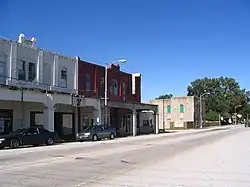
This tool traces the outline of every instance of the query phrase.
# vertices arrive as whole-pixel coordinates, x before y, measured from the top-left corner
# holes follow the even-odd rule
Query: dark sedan
[[[42,127],[30,127],[32,128],[24,129],[20,129],[13,132],[9,134],[0,136],[0,149],[2,149],[6,147],[15,148],[17,148],[24,145],[32,145],[36,146],[44,144],[49,145],[51,145],[55,143],[55,139],[56,141],[58,138],[58,136],[56,132],[51,132],[47,130]]]

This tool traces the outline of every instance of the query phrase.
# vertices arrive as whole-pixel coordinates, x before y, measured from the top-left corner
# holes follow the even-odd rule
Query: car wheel
[[[50,137],[46,140],[46,144],[49,145],[53,145],[54,143],[54,139]]]
[[[10,148],[18,148],[20,145],[20,141],[16,139],[14,139],[10,141]]]
[[[92,140],[94,141],[98,141],[98,136],[97,135],[93,135]]]
[[[110,139],[112,140],[116,137],[115,136],[112,132],[110,135]]]

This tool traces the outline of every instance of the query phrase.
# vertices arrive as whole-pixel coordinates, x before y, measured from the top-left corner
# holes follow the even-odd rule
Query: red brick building
[[[115,127],[117,130],[118,135],[128,135],[140,131],[140,121],[139,112],[142,110],[155,110],[156,106],[143,104],[141,102],[141,76],[139,73],[135,74],[131,74],[121,71],[119,65],[112,64],[108,68],[107,78],[108,80],[107,88],[108,104],[108,108],[106,112],[107,116],[107,121],[108,125]],[[105,67],[84,61],[78,58],[78,87],[79,93],[77,94],[87,97],[99,99],[101,104],[101,123],[105,122],[104,117],[104,103],[105,79]],[[79,117],[79,128],[80,128],[82,122],[81,118],[84,117]],[[147,131],[151,131],[149,126]],[[79,113],[79,116],[84,116],[83,115]]]
[[[108,69],[108,95],[109,101],[119,102],[140,103],[141,101],[141,78],[139,74],[135,74],[135,75],[120,71],[120,66],[112,64]],[[105,67],[87,62],[83,61],[79,58],[78,73],[78,88],[81,94],[90,97],[104,97],[105,81]]]

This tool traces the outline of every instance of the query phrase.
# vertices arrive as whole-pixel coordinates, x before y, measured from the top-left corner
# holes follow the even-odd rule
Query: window
[[[5,71],[6,69],[5,64],[6,66],[5,61],[5,55],[4,54],[0,54],[0,80],[4,80],[5,76],[6,76]]]
[[[61,69],[61,79],[66,80],[67,80],[67,69],[65,67],[62,71]]]
[[[60,74],[60,78],[61,78],[60,82],[60,86],[65,87],[67,87],[67,68],[62,68]]]
[[[104,83],[105,85],[104,77],[101,77],[100,80],[100,87],[104,87],[105,86]]]
[[[0,84],[4,84],[6,76],[5,69],[6,69],[5,64],[5,62],[1,61],[1,58],[0,60]]]
[[[124,82],[122,82],[122,95],[125,96],[126,94],[126,83]]]
[[[0,78],[3,78],[5,75],[5,63],[0,61]]]
[[[99,92],[101,96],[104,96],[104,93],[105,89],[104,91],[105,87],[105,84],[104,77],[101,77],[100,80],[100,85]]]
[[[103,131],[104,129],[104,127],[100,126],[98,127],[98,131]]]
[[[19,64],[18,75],[18,79],[21,80],[26,80],[26,73],[25,68],[26,70],[25,65],[26,67],[26,62],[24,61],[20,61]]]
[[[43,128],[39,128],[39,132],[42,134],[48,133],[49,131]]]
[[[180,106],[180,113],[184,113],[184,105],[182,103]]]
[[[31,135],[37,134],[38,133],[37,128],[31,128],[27,130],[26,133],[26,134]]]
[[[149,120],[143,120],[143,126],[145,127],[149,126]]]
[[[116,79],[112,79],[110,86],[110,94],[112,95],[115,94],[113,95],[118,95],[119,90],[118,85],[118,81]]]
[[[110,94],[113,95],[114,93],[114,87],[112,83],[110,86]]]
[[[86,85],[86,90],[87,92],[91,91],[91,78],[90,74],[86,74],[85,79],[86,83],[85,87]]]
[[[118,95],[119,90],[118,85],[118,81],[115,79],[113,79],[112,82],[113,89],[113,93],[114,95]]]
[[[30,81],[31,82],[35,80],[36,76],[36,67],[35,63],[33,63],[29,62],[28,73],[29,73],[28,76],[28,81]]]
[[[167,113],[171,113],[171,105],[167,105]]]

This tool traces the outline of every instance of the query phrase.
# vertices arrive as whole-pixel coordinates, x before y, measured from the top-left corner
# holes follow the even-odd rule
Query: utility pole
[[[164,97],[163,100],[163,132],[165,132],[165,108]]]
[[[203,116],[202,107],[202,97],[206,95],[210,95],[210,93],[208,92],[206,93],[205,93],[201,95],[200,96],[199,98],[200,102],[199,100],[200,104],[200,113],[199,111],[200,119],[200,128],[203,128],[203,123],[202,114]]]
[[[237,105],[236,107],[235,105],[235,126],[237,123],[237,108],[241,107],[241,105]]]
[[[247,114],[247,118],[245,126],[248,126],[249,120],[249,114]]]
[[[221,114],[219,112],[219,126],[221,126]]]
[[[200,128],[203,128],[202,117],[202,97],[201,94],[199,100],[200,98]]]
[[[21,128],[25,127],[24,126],[25,120],[25,115],[24,100],[24,92],[23,88],[19,88],[21,89],[21,105],[22,115]]]
[[[105,88],[104,103],[104,125],[107,126],[107,98],[108,100],[107,96],[108,94],[107,93],[108,87],[107,89],[108,85],[108,64],[106,64],[105,71]]]

